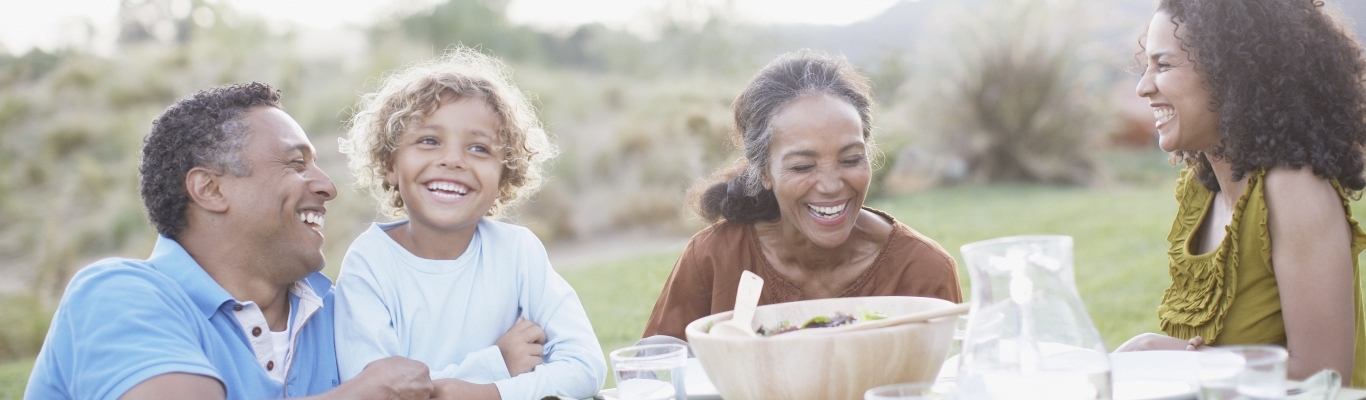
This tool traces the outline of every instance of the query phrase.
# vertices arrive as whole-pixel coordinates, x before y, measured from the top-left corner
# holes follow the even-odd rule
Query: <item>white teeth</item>
[[[833,206],[823,207],[807,204],[808,208],[824,217],[833,217],[842,213],[846,209],[848,202]]]
[[[1167,121],[1171,119],[1175,113],[1173,108],[1167,107],[1159,107],[1153,109],[1154,116],[1158,123],[1162,123]]]
[[[324,225],[324,218],[323,214],[311,211],[307,211],[299,214],[301,222],[304,222],[308,224],[315,225],[319,228],[322,228]]]
[[[450,182],[438,181],[427,183],[427,188],[430,190],[438,190],[454,192],[460,195],[465,195],[468,191],[467,187]]]

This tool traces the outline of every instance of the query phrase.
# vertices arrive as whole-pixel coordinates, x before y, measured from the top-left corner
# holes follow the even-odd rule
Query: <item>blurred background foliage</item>
[[[704,226],[683,203],[685,188],[739,156],[729,144],[731,101],[755,71],[780,53],[810,48],[848,56],[874,82],[876,139],[883,156],[873,186],[877,196],[900,196],[943,185],[1016,182],[1099,187],[1170,180],[1174,173],[1161,169],[1162,155],[1149,150],[1128,151],[1127,156],[1097,158],[1124,148],[1152,149],[1150,110],[1132,95],[1133,76],[1124,73],[1152,7],[1148,0],[925,0],[901,2],[875,18],[845,26],[755,25],[731,19],[727,8],[673,0],[654,17],[652,31],[640,34],[593,23],[562,31],[543,31],[508,20],[508,0],[450,0],[422,10],[391,15],[370,26],[318,32],[238,13],[228,2],[196,0],[120,0],[118,50],[101,56],[76,45],[55,52],[0,53],[0,295],[0,345],[0,360],[34,356],[41,342],[56,299],[75,270],[105,256],[145,258],[155,239],[137,195],[137,154],[152,119],[178,98],[217,84],[263,81],[284,91],[284,108],[302,125],[320,151],[319,162],[343,190],[329,206],[326,251],[332,276],[347,245],[377,217],[372,200],[354,191],[335,140],[360,93],[370,91],[385,71],[434,56],[457,42],[503,58],[514,67],[517,84],[536,98],[539,112],[563,152],[551,167],[551,178],[536,198],[513,211],[511,219],[532,229],[547,243],[586,241],[612,234],[688,235]]]
[[[39,314],[33,318],[8,317],[0,331],[0,359],[33,355],[40,344],[52,305],[75,270],[103,256],[145,257],[155,239],[137,197],[137,155],[150,121],[177,98],[213,85],[252,81],[267,82],[283,90],[285,109],[305,128],[320,151],[320,164],[343,189],[351,183],[335,141],[359,94],[371,90],[384,72],[413,61],[424,60],[459,42],[508,60],[522,89],[536,96],[539,111],[564,153],[551,167],[551,179],[539,195],[511,214],[547,242],[585,240],[614,231],[685,236],[704,226],[682,202],[686,187],[739,156],[729,144],[730,102],[754,72],[777,54],[807,47],[848,56],[873,80],[879,106],[875,123],[883,161],[874,193],[904,193],[952,182],[1024,181],[1092,185],[1100,182],[1091,155],[1117,116],[1104,99],[1110,71],[1124,68],[1128,48],[1099,40],[1075,12],[1108,13],[1083,1],[1005,0],[903,2],[874,19],[842,27],[749,25],[729,18],[726,7],[678,1],[661,10],[649,35],[592,24],[554,33],[509,22],[506,0],[450,0],[424,10],[389,16],[370,26],[335,32],[313,32],[238,13],[229,3],[198,0],[121,0],[118,49],[112,55],[98,55],[77,46],[62,51],[0,56],[0,279],[0,290]],[[326,249],[331,274],[350,240],[377,217],[371,199],[346,189],[330,206]]]
[[[938,147],[948,149],[965,164],[965,178],[979,182],[1013,181],[1088,184],[1095,180],[1095,154],[1116,119],[1105,88],[1114,83],[1107,74],[1130,50],[1098,41],[1097,19],[1076,17],[1080,15],[1099,15],[1098,2],[1075,0],[997,0],[956,4],[940,22],[943,35],[923,41],[917,56],[939,61],[921,64],[912,86],[930,94],[915,97],[906,111],[930,129]]]

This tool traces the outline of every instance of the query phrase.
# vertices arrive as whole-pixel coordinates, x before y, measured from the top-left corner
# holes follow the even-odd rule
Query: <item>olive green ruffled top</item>
[[[1255,344],[1277,344],[1283,346],[1287,343],[1278,290],[1271,259],[1270,233],[1267,227],[1268,215],[1264,193],[1265,168],[1248,173],[1246,190],[1237,201],[1223,240],[1216,250],[1203,254],[1194,254],[1192,248],[1198,241],[1195,235],[1209,210],[1215,194],[1200,183],[1188,167],[1181,173],[1176,192],[1179,209],[1170,235],[1169,268],[1172,284],[1164,293],[1158,312],[1162,330],[1170,336],[1186,339],[1199,335],[1212,345]],[[1366,331],[1363,319],[1362,291],[1359,283],[1355,289],[1356,331],[1354,376],[1350,378],[1352,386],[1366,386]],[[1355,282],[1360,282],[1360,269],[1356,257],[1366,246],[1366,233],[1352,217],[1346,195],[1335,180],[1331,183],[1339,191],[1353,237],[1352,249]]]

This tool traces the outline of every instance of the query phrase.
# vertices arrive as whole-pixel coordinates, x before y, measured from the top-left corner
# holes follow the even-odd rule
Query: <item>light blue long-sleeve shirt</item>
[[[397,354],[428,364],[433,379],[455,378],[471,382],[495,384],[504,400],[537,399],[549,395],[584,398],[593,396],[602,387],[607,373],[602,351],[585,312],[572,287],[552,269],[542,244],[528,229],[514,225],[481,218],[469,247],[457,260],[433,260],[417,257],[383,232],[408,222],[376,223],[357,238],[344,257],[336,288],[336,344],[338,364],[343,381],[355,377],[369,362]],[[520,316],[534,322],[546,332],[543,362],[532,371],[511,377],[495,341],[510,329]]]

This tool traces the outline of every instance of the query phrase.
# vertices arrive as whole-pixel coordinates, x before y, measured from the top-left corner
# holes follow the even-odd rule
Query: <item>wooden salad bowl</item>
[[[940,317],[927,322],[817,335],[756,337],[726,336],[707,333],[707,329],[714,324],[729,319],[732,312],[723,312],[695,320],[684,329],[695,355],[722,397],[728,400],[767,399],[861,399],[867,389],[887,384],[913,382],[929,382],[935,379],[950,346],[957,316]],[[757,308],[753,323],[753,328],[774,326],[785,320],[799,325],[815,316],[833,316],[837,311],[858,316],[861,308],[893,316],[951,306],[955,304],[941,299],[919,297],[885,296],[824,299],[765,305]]]

